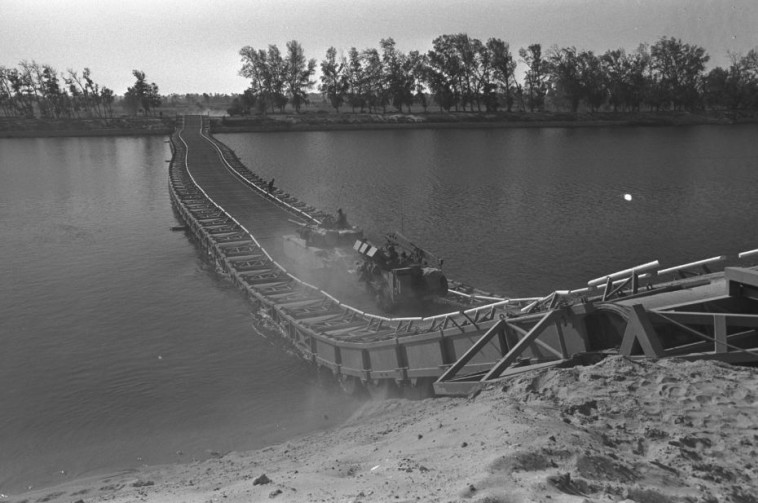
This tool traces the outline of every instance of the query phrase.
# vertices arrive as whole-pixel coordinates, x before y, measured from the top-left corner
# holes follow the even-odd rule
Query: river
[[[170,155],[163,138],[104,138],[0,139],[0,273],[3,282],[0,309],[0,493],[12,494],[80,476],[155,464],[203,459],[232,450],[252,449],[339,424],[361,404],[317,377],[311,367],[253,329],[254,312],[238,290],[212,270],[186,234],[169,230],[177,224],[169,203],[166,161]],[[590,278],[658,258],[665,266],[758,247],[754,223],[758,214],[753,189],[758,186],[758,125],[725,127],[354,131],[218,135],[254,170],[309,204],[332,211],[341,207],[374,238],[395,229],[444,258],[449,276],[495,292],[511,295],[543,295],[557,288],[581,287]]]

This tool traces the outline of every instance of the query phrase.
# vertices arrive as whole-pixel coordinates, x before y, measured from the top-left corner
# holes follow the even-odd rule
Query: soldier
[[[394,268],[398,265],[399,257],[394,245],[390,243],[387,247],[387,261],[390,268]]]
[[[337,211],[337,216],[336,227],[339,229],[347,229],[349,226],[346,215],[340,207]]]

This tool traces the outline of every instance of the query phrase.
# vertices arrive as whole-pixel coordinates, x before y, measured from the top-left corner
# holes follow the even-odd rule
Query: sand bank
[[[371,400],[342,427],[253,452],[231,453],[201,463],[148,467],[138,471],[74,481],[62,486],[3,498],[7,501],[124,502],[240,502],[263,501],[300,502],[470,501],[484,503],[633,501],[639,503],[692,502],[756,503],[758,496],[758,371],[718,363],[669,360],[636,362],[614,356],[594,366],[536,371],[489,388],[469,399]]]

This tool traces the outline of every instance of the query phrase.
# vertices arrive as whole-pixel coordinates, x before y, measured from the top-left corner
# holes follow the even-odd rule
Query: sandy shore
[[[594,366],[536,371],[493,386],[468,399],[443,398],[411,401],[393,399],[369,401],[342,427],[253,452],[231,453],[201,463],[150,467],[138,471],[78,480],[56,487],[2,498],[14,502],[66,502],[237,502],[266,501],[299,502],[470,501],[484,503],[633,501],[639,503],[694,502],[758,502],[758,371],[718,363],[671,360],[636,362],[614,356]]]

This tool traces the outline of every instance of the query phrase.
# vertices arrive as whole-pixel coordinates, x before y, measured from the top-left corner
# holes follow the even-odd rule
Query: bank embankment
[[[239,117],[211,117],[211,133],[370,130],[403,129],[462,129],[628,127],[640,126],[659,127],[705,125],[726,125],[758,122],[758,113],[750,111],[736,112],[721,112],[712,111],[697,113],[679,112],[591,113],[525,112],[478,113],[474,112],[386,113],[327,113],[323,112],[277,113]],[[72,119],[0,118],[0,138],[167,135],[173,131],[176,119],[173,115],[149,117],[123,117],[103,119]]]
[[[211,120],[212,133],[360,130],[405,129],[465,129],[529,128],[628,127],[640,126],[659,127],[705,125],[724,125],[758,122],[758,114],[750,112],[737,113],[717,112],[690,113],[684,112],[605,113],[558,113],[538,112],[530,113],[520,112],[491,114],[467,112],[443,113],[340,113],[317,113],[256,115],[243,117],[218,117]]]
[[[148,467],[126,473],[75,480],[69,484],[8,498],[9,501],[111,502],[239,502],[262,501],[311,502],[449,502],[530,503],[534,502],[597,503],[606,502],[669,503],[712,502],[755,503],[758,492],[758,432],[754,423],[758,408],[758,371],[705,361],[661,360],[630,360],[616,355],[593,366],[531,371],[511,380],[500,382],[467,399],[442,398],[413,401],[393,399],[369,401],[341,427],[252,452],[219,453],[214,459],[189,464]]]
[[[0,138],[73,137],[167,135],[174,131],[175,117],[170,117],[127,117],[96,119],[61,119],[57,120],[29,118],[0,118]]]

